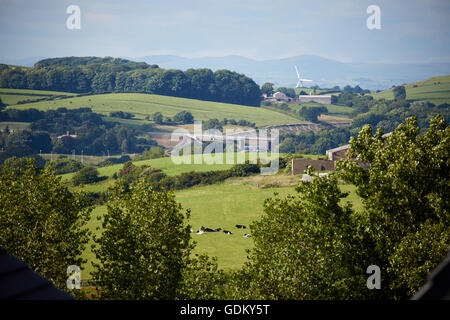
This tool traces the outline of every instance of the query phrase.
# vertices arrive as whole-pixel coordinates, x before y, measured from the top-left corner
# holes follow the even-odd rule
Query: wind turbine
[[[303,82],[312,82],[315,80],[306,79],[302,79],[300,76],[299,72],[296,65],[295,67],[294,65],[297,74],[298,80],[296,87],[296,88],[303,87]]]

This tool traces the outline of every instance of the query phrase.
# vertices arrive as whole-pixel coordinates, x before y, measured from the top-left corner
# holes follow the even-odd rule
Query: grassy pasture
[[[221,170],[225,170],[230,168],[235,164],[226,164],[226,157],[234,158],[234,163],[238,163],[238,155],[235,153],[226,153],[217,155],[223,158],[223,164],[218,163],[214,164],[199,163],[195,163],[195,161],[202,161],[201,155],[191,155],[190,159],[187,157],[175,157],[175,160],[183,160],[186,162],[179,164],[173,161],[171,157],[167,157],[155,159],[145,160],[133,161],[134,165],[138,166],[145,165],[149,165],[152,167],[160,169],[169,176],[175,176],[185,172],[195,171],[198,172],[203,172]],[[99,192],[106,191],[107,189],[114,181],[112,177],[114,173],[118,173],[123,166],[123,163],[109,166],[98,168],[99,176],[106,176],[108,179],[95,183],[83,186],[83,190],[94,192]],[[75,173],[69,173],[61,175],[63,181],[69,182]],[[257,153],[243,153],[244,159],[249,161],[251,157],[255,157]]]
[[[22,130],[28,128],[28,126],[31,124],[27,122],[0,122],[0,130],[4,130],[7,126],[9,129],[16,130]]]
[[[443,76],[439,77],[435,77],[422,81],[411,83],[405,85],[406,93],[406,98],[409,100],[419,100],[428,101],[437,105],[444,103],[450,103],[450,76]],[[373,96],[376,99],[394,99],[393,89],[389,89],[378,93],[374,93]]]
[[[258,187],[251,183],[248,177],[242,178],[230,179],[220,184],[192,188],[175,192],[177,201],[181,203],[183,210],[192,209],[189,223],[194,231],[198,230],[202,226],[213,228],[220,228],[231,231],[233,235],[226,235],[222,232],[208,233],[202,235],[192,234],[192,238],[197,244],[194,253],[206,253],[211,256],[217,256],[219,267],[225,269],[240,268],[247,258],[246,250],[253,247],[253,238],[243,238],[244,233],[251,233],[249,225],[263,214],[263,208],[264,200],[278,193],[281,198],[296,193],[295,188],[300,176],[294,177],[282,174],[273,176],[264,178],[270,183],[274,180],[288,182],[289,186],[279,187]],[[98,235],[101,231],[101,223],[96,217],[106,214],[106,206],[95,207],[88,225],[89,229]],[[341,202],[351,201],[356,209],[361,209],[361,202],[352,185],[341,185],[341,190],[351,194]],[[93,262],[94,258],[89,245],[83,257]],[[91,277],[86,275],[93,269],[89,261],[83,274],[86,279]],[[247,225],[247,229],[236,229],[235,224]]]
[[[256,123],[257,126],[265,125],[300,122],[297,119],[277,112],[260,108],[231,104],[180,98],[149,94],[129,93],[115,93],[76,97],[66,99],[51,101],[44,101],[13,106],[19,109],[35,108],[41,110],[55,109],[59,107],[65,107],[71,109],[83,107],[90,107],[96,112],[107,115],[112,111],[121,111],[133,113],[137,119],[143,120],[147,115],[151,115],[156,112],[160,112],[165,116],[173,117],[177,113],[181,111],[188,111],[192,113],[195,119],[203,121],[214,118],[221,120],[225,118],[239,120],[247,120]]]
[[[15,94],[22,94],[26,95],[27,94],[31,95],[48,96],[58,95],[75,96],[78,94],[74,93],[65,92],[51,91],[40,90],[22,89],[16,89],[4,88],[0,88],[0,94],[4,93]]]

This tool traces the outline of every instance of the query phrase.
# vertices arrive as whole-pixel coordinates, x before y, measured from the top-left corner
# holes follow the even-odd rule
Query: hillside
[[[249,77],[226,69],[218,70],[214,72],[209,69],[169,70],[164,69],[155,64],[150,65],[144,62],[135,62],[123,59],[108,57],[104,58],[94,57],[64,57],[45,59],[38,62],[31,68],[18,67],[0,64],[0,87],[15,89],[33,89],[82,93],[106,93],[113,92],[118,93],[127,92],[159,94],[169,96],[200,99],[201,100],[240,104],[251,106],[259,106],[261,94],[259,86]]]
[[[418,100],[427,101],[437,105],[445,103],[450,103],[450,75],[444,76],[434,77],[421,81],[411,83],[404,85],[406,92],[406,100]],[[373,94],[373,97],[377,99],[394,99],[393,89],[392,89],[382,91],[378,93]]]
[[[181,111],[188,111],[192,113],[195,120],[206,120],[214,118],[221,120],[225,119],[246,120],[256,123],[257,126],[290,123],[300,123],[301,121],[293,117],[269,110],[261,108],[239,105],[165,96],[152,94],[128,93],[116,93],[114,94],[104,94],[85,96],[80,96],[71,98],[52,101],[43,101],[18,105],[12,105],[7,108],[23,109],[34,108],[41,110],[55,109],[62,107],[73,109],[84,107],[90,107],[95,112],[107,115],[112,111],[120,111],[129,112],[135,115],[137,119],[143,120],[147,116],[159,111],[165,116],[171,117]],[[127,122],[132,123],[139,120],[128,120]]]

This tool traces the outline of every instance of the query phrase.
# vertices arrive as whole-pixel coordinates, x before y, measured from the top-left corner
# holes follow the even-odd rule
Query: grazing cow
[[[246,238],[251,237],[251,235],[246,233],[245,232],[244,237],[248,237]]]
[[[224,233],[228,235],[231,235],[232,233],[232,232],[225,230],[223,230]]]
[[[201,235],[205,233],[205,232],[201,230],[199,231],[197,230],[196,234],[197,234]]]
[[[217,228],[213,231],[218,232],[222,230],[223,229],[219,228]]]
[[[246,229],[246,226],[244,225],[238,225],[237,223],[236,227],[240,229]]]
[[[216,231],[210,228],[205,228],[204,231],[207,232],[214,232]]]

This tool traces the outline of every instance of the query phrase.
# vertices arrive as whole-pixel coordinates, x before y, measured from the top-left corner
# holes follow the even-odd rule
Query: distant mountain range
[[[239,56],[206,57],[198,58],[188,58],[171,55],[156,55],[132,58],[128,57],[122,57],[134,61],[142,61],[152,64],[156,64],[163,68],[185,70],[191,68],[208,68],[213,70],[226,69],[242,73],[252,78],[260,85],[266,82],[271,82],[278,86],[294,87],[298,83],[294,65],[298,67],[302,77],[316,80],[311,85],[317,84],[321,87],[332,87],[338,85],[342,87],[346,85],[359,85],[363,88],[370,89],[385,89],[397,85],[423,80],[431,77],[450,74],[450,63],[398,63],[394,64],[384,63],[345,63],[312,55],[303,55],[287,58],[260,61]],[[1,63],[29,66],[42,59],[42,57],[16,60],[12,59],[0,59]]]

